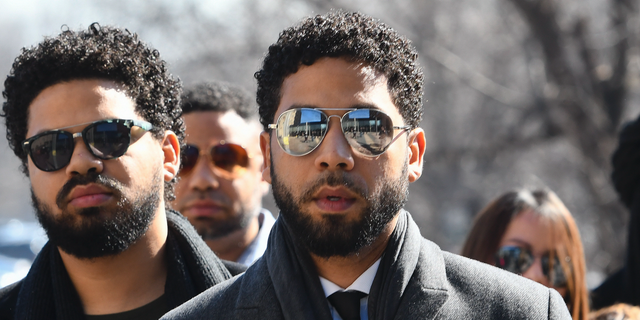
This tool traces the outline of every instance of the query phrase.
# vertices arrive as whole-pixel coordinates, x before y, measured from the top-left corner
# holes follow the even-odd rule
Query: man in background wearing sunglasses
[[[168,314],[165,319],[524,319],[571,319],[566,306],[557,292],[505,271],[442,251],[433,243],[423,238],[411,215],[402,208],[408,197],[408,186],[421,176],[425,146],[425,132],[418,127],[422,113],[422,75],[415,51],[408,40],[375,19],[356,13],[334,12],[306,19],[299,24],[282,32],[278,41],[269,48],[261,70],[256,73],[258,84],[257,99],[263,127],[261,142],[265,169],[262,176],[271,183],[280,214],[272,230],[265,255],[241,276],[212,288]]]
[[[179,180],[176,186],[176,199],[173,203],[173,207],[187,217],[212,250],[222,259],[234,261],[249,266],[263,254],[266,248],[269,233],[275,220],[269,211],[261,208],[262,198],[269,190],[269,184],[262,179],[262,158],[259,145],[259,134],[262,130],[258,117],[254,100],[248,92],[226,83],[211,82],[196,85],[183,94],[182,102],[183,116],[186,127],[186,147],[182,154],[182,166],[179,173]]]
[[[23,49],[5,82],[3,112],[6,122],[9,145],[22,162],[22,170],[30,178],[33,204],[38,219],[47,233],[49,240],[37,257],[25,279],[0,291],[0,319],[157,319],[166,312],[208,288],[230,277],[228,270],[206,245],[185,218],[176,212],[164,209],[173,196],[173,186],[180,163],[180,144],[185,132],[179,103],[181,84],[167,72],[165,63],[156,52],[128,31],[92,24],[86,31],[65,30],[58,36],[46,39],[35,47]]]

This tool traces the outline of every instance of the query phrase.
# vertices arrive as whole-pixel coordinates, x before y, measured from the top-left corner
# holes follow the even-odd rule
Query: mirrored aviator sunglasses
[[[60,170],[69,164],[75,147],[75,138],[81,137],[89,151],[96,157],[103,160],[107,160],[117,158],[125,154],[131,143],[131,128],[136,126],[146,131],[152,130],[153,126],[148,122],[140,120],[109,119],[75,125],[58,129],[43,132],[23,141],[23,149],[31,158],[35,166],[42,171],[50,172]],[[90,124],[80,132],[74,133],[62,130],[80,126]]]
[[[495,256],[495,265],[507,271],[521,275],[527,271],[533,264],[535,260],[534,255],[530,251],[520,247],[512,246],[506,246],[499,249]],[[557,255],[553,255],[553,262],[551,259],[551,254],[548,253],[541,256],[541,264],[543,273],[553,287],[560,288],[567,285],[567,278]]]
[[[235,144],[222,141],[218,144],[213,146],[206,151],[201,151],[197,146],[188,144],[184,150],[183,157],[182,168],[180,174],[189,175],[195,167],[200,156],[206,156],[213,166],[216,173],[220,176],[227,179],[232,179],[237,178],[244,174],[249,165],[250,156],[244,147]]]
[[[342,132],[350,145],[356,152],[365,156],[374,157],[384,153],[388,148],[400,135],[394,136],[395,130],[402,130],[401,134],[409,130],[411,126],[394,126],[390,117],[385,113],[379,110],[366,108],[348,108],[344,109],[316,108],[295,108],[283,112],[278,118],[276,124],[269,124],[268,129],[275,129],[278,143],[285,152],[293,156],[303,156],[309,154],[321,144],[328,130],[330,117],[336,117],[340,119]],[[322,110],[338,111],[343,110],[348,111],[341,117],[336,115],[328,116]]]

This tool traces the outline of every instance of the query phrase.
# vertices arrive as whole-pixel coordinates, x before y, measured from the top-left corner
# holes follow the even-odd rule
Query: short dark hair
[[[21,53],[15,60],[5,82],[3,112],[0,116],[6,117],[6,128],[9,145],[22,162],[21,170],[27,175],[27,155],[20,145],[26,138],[29,107],[33,100],[42,90],[53,85],[67,81],[83,79],[98,79],[109,80],[124,85],[127,95],[136,102],[135,111],[154,126],[152,133],[159,140],[166,130],[172,130],[177,136],[182,146],[184,138],[184,123],[180,117],[181,113],[180,103],[181,86],[180,81],[168,73],[165,61],[161,59],[158,51],[139,40],[137,34],[121,29],[92,23],[87,30],[73,31],[64,26],[62,31],[57,37],[47,37],[35,47],[23,48]],[[165,197],[168,201],[174,198],[173,189],[175,179],[165,184]]]
[[[240,87],[225,82],[217,81],[211,81],[197,84],[186,88],[182,97],[182,108],[183,114],[198,111],[206,111],[225,112],[233,110],[245,120],[257,120],[257,109],[254,97],[246,90]]]
[[[286,77],[297,72],[301,65],[311,65],[320,58],[325,57],[345,58],[370,65],[377,71],[383,73],[388,79],[387,85],[393,101],[407,125],[416,128],[420,123],[422,115],[423,73],[419,65],[417,52],[409,40],[378,20],[356,12],[333,11],[327,14],[305,19],[298,24],[283,31],[275,44],[271,45],[263,62],[262,69],[255,73],[258,84],[257,93],[257,102],[259,106],[260,120],[266,131],[268,124],[272,123],[281,97],[281,87]]]

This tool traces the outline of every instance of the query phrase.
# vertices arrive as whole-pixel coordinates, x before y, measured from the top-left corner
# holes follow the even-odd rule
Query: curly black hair
[[[204,82],[185,88],[182,98],[182,110],[184,115],[196,111],[208,111],[225,112],[233,110],[241,117],[245,120],[258,120],[257,110],[254,97],[248,91],[238,86],[228,83],[220,81],[211,81],[209,82]]]
[[[270,46],[262,65],[262,69],[254,74],[258,84],[257,101],[259,108],[260,120],[266,131],[268,124],[273,123],[275,114],[280,101],[282,84],[286,77],[297,72],[302,64],[309,66],[322,57],[343,57],[372,66],[387,77],[389,92],[404,121],[413,128],[418,127],[422,116],[423,72],[419,65],[417,52],[409,40],[378,20],[357,12],[334,11],[329,13],[305,19],[297,25],[284,30],[276,43]]]
[[[118,28],[92,23],[87,30],[73,31],[64,26],[62,31],[57,37],[48,37],[36,46],[29,48],[23,48],[21,53],[15,60],[9,75],[5,81],[3,112],[0,116],[4,117],[9,145],[22,162],[21,170],[27,175],[27,155],[20,146],[26,137],[29,106],[38,94],[47,87],[63,82],[81,79],[101,79],[113,81],[125,86],[126,92],[136,103],[136,112],[153,125],[152,133],[156,139],[162,138],[166,130],[172,130],[177,136],[182,146],[184,139],[184,124],[181,115],[180,97],[182,90],[180,81],[168,72],[165,61],[161,59],[158,51],[139,40],[137,34]],[[173,187],[175,180],[165,183],[165,198],[167,202],[174,199]]]

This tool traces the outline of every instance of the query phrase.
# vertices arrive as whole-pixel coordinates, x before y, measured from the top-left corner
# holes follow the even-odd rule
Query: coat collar
[[[386,268],[380,267],[376,276],[378,295],[370,296],[369,305],[370,319],[433,319],[448,299],[450,287],[448,281],[443,253],[437,245],[425,239],[420,235],[420,231],[408,212],[401,211],[401,222],[397,227],[396,239],[389,244],[396,247],[387,248],[384,259],[388,259]],[[269,262],[263,257],[247,270],[243,277],[239,296],[237,300],[238,311],[255,312],[264,316],[267,309],[272,313],[275,305],[279,306],[280,313],[285,308],[295,307],[280,301],[274,287],[282,284],[274,284],[278,279],[272,279],[272,265],[274,261]],[[279,250],[281,255],[285,251],[284,244],[277,241],[272,241],[278,248],[270,244],[265,256],[269,255],[269,250]],[[287,254],[283,259],[293,262],[294,258]],[[295,274],[300,275],[300,270],[289,274],[289,278]],[[306,294],[305,290],[297,290],[301,293]],[[278,319],[287,318],[281,314]],[[279,272],[288,273],[283,268]],[[302,296],[302,301],[310,298]],[[290,279],[294,284],[296,279]],[[272,233],[271,237],[278,237]],[[270,316],[266,318],[276,318]]]

